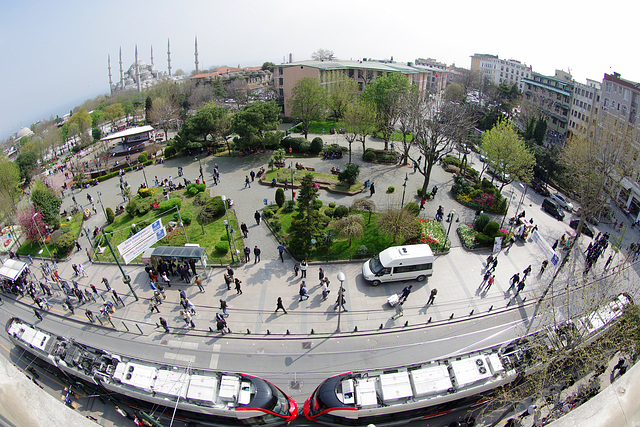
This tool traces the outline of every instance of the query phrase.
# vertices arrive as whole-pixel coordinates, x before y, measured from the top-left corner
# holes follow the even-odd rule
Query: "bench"
[[[311,167],[305,167],[304,169],[308,170],[306,171],[311,171],[315,172],[315,168]]]

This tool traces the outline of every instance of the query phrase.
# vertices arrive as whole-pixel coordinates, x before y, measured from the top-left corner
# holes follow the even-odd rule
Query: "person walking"
[[[490,288],[493,284],[495,280],[495,275],[490,275],[492,276],[488,278],[486,289],[485,287],[484,291],[486,294],[488,292]]]
[[[244,188],[251,188],[250,180],[248,175],[246,175],[245,178],[245,184]]]
[[[158,306],[158,300],[154,297],[149,300],[149,304],[150,312],[153,313],[154,309],[159,313],[160,313]]]
[[[249,231],[247,226],[245,222],[241,222],[241,226],[240,227],[242,232],[245,239],[248,238],[248,233]]]
[[[519,292],[523,290],[525,287],[525,283],[526,275],[519,283],[516,291],[515,296],[518,296]]]
[[[511,284],[507,291],[507,292],[509,291],[516,286],[517,283],[519,283],[520,279],[519,273],[515,273],[510,279]]]
[[[431,290],[429,299],[428,300],[427,305],[431,305],[434,303],[437,292],[438,292],[436,288],[435,288]]]
[[[407,285],[402,291],[400,297],[400,302],[402,302],[402,303],[406,301],[412,289],[412,285]]]
[[[118,302],[122,304],[124,308],[125,305],[123,301],[116,291],[115,289],[112,290],[114,302],[118,303]]]
[[[395,314],[392,316],[391,316],[390,320],[394,320],[398,318],[403,316],[403,302],[399,302],[395,307]]]
[[[222,310],[223,314],[228,317],[229,315],[227,311],[228,305],[226,301],[222,299],[220,299],[220,310]]]
[[[260,225],[261,215],[259,211],[257,209],[254,215],[255,220],[257,225],[259,226]]]
[[[108,279],[105,277],[103,277],[102,280],[102,282],[105,286],[108,291],[111,290],[111,287],[110,287]]]
[[[85,270],[82,264],[78,264],[78,269],[81,275],[82,273],[83,277],[88,276],[88,275]]]
[[[319,277],[319,281],[322,282],[324,278],[324,272],[322,268],[320,266],[318,273]]]
[[[92,311],[87,308],[85,311],[85,315],[91,323],[94,323],[95,321],[94,316],[92,312]]]
[[[300,269],[300,267],[298,263],[295,263],[294,266],[294,277],[297,277]]]
[[[192,318],[191,314],[187,311],[185,310],[181,310],[180,313],[181,318],[185,321],[186,324],[192,326],[190,327],[195,328],[195,325],[192,319]]]
[[[342,311],[346,312],[348,311],[345,307],[346,300],[345,299],[343,294],[339,294],[333,309],[334,311],[340,306],[342,307]]]
[[[282,298],[280,297],[278,297],[277,302],[277,307],[275,311],[276,314],[280,308],[281,309],[282,309],[285,315],[286,313],[287,315],[287,311],[285,308],[283,304]]]
[[[322,299],[325,300],[327,299],[330,292],[330,291],[328,288],[328,284],[325,280],[321,281],[322,289]]]
[[[375,183],[371,182],[369,190],[370,190],[370,197],[372,197],[375,193],[375,189],[374,184]]]
[[[205,290],[202,284],[202,279],[198,276],[200,275],[196,275],[195,278],[195,282],[201,292],[204,293],[205,291]]]
[[[540,274],[541,275],[543,274],[548,265],[548,260],[545,259],[542,263],[541,265]]]
[[[242,281],[237,278],[235,278],[235,285],[236,293],[237,295],[241,295],[243,293],[241,289],[241,285]]]
[[[304,261],[304,258],[300,264],[301,276],[302,279],[306,278],[307,269],[308,265],[305,259]]]
[[[484,287],[486,283],[491,276],[491,272],[492,271],[488,270],[484,273],[483,279],[479,287],[480,291]]]
[[[493,260],[491,267],[487,270],[492,273],[495,271],[495,270],[498,264],[498,259],[496,256]]]
[[[604,271],[606,271],[612,260],[613,256],[614,255],[610,255],[607,260],[604,267]]]
[[[280,243],[277,247],[281,261],[284,262],[283,255],[285,249],[283,245],[281,244]]]
[[[260,262],[260,259],[261,251],[258,247],[257,244],[254,248],[253,253],[254,251],[254,264]]]
[[[224,276],[225,283],[227,286],[227,290],[231,290],[231,284],[233,280],[229,275],[225,273]]]
[[[166,333],[169,333],[170,331],[167,322],[164,318],[160,317],[159,320],[160,324],[164,329]]]
[[[522,281],[526,280],[527,275],[531,273],[532,267],[531,269],[531,265],[529,265],[523,272],[523,276],[524,274]]]
[[[309,299],[308,290],[306,286],[305,281],[303,280],[300,285],[300,288],[299,293],[300,297],[299,301],[303,301],[303,299]]]

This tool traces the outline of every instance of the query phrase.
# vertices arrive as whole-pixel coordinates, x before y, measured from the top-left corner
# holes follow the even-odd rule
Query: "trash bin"
[[[169,194],[164,194],[163,196],[163,200],[166,201],[168,201],[170,197]]]

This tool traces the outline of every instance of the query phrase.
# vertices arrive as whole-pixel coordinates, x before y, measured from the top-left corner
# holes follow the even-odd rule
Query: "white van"
[[[363,277],[374,286],[378,286],[382,282],[414,279],[422,282],[425,278],[433,273],[433,265],[434,257],[431,249],[428,244],[415,245],[389,247],[363,264],[362,271]]]

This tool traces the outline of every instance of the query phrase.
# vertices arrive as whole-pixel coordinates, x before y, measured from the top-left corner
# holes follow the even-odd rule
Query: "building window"
[[[281,98],[285,97],[284,96],[284,90],[283,88],[279,88],[278,91],[280,99]]]
[[[606,89],[607,93],[611,93],[611,84],[612,83],[608,82],[606,84]]]
[[[277,80],[279,81],[279,85],[282,86],[283,84],[283,78],[281,77]]]
[[[363,72],[362,70],[358,70],[358,78],[361,79],[363,78]]]
[[[629,90],[625,88],[624,91],[624,100],[627,101],[629,100]]]
[[[353,69],[349,69],[348,72],[348,76],[351,78],[355,77],[354,76],[354,71]]]
[[[279,75],[283,75],[283,68],[281,67],[279,67]]]

